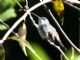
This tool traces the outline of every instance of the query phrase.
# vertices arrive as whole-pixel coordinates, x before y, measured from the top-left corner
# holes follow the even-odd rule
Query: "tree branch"
[[[44,6],[52,18],[53,20],[56,24],[61,32],[67,40],[71,45],[73,47],[80,53],[80,49],[75,46],[66,34],[61,27],[55,18],[50,10],[50,8],[49,10],[45,4],[44,5]],[[80,11],[79,8],[78,10]],[[74,7],[74,6],[73,5],[73,7]]]
[[[80,12],[80,8],[77,7],[70,3],[66,1],[63,1],[63,3],[64,3],[77,10]]]
[[[35,5],[29,9],[28,9],[26,13],[25,11],[25,14],[15,22],[13,26],[8,30],[4,36],[3,36],[1,44],[2,43],[7,39],[7,38],[10,34],[18,25],[23,19],[24,21],[24,17],[25,19],[29,13],[37,8],[42,5],[51,1],[52,0],[47,0],[43,1]]]
[[[53,20],[56,24],[61,32],[67,40],[71,45],[73,47],[80,53],[80,49],[75,46],[66,34],[61,27],[56,19],[53,15],[51,11],[50,12],[50,8],[49,10],[45,4],[44,6],[52,18]]]
[[[76,47],[68,37],[59,24],[53,15],[49,9],[48,10],[49,14],[50,14],[53,19],[53,20],[56,24],[61,32],[67,40],[71,45],[73,47],[80,53],[80,49]]]
[[[8,29],[10,28],[8,24],[4,23],[0,18],[0,22]],[[18,37],[18,34],[13,31],[12,32],[13,34]]]
[[[52,42],[49,40],[47,40],[50,44],[59,50],[61,54],[65,57],[66,60],[70,60],[69,59],[61,49],[60,47],[56,45]]]
[[[80,1],[76,0],[65,0],[71,3],[73,3],[80,4]]]

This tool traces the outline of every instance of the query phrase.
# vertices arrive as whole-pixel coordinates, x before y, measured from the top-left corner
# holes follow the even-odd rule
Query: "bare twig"
[[[61,49],[60,47],[54,44],[54,43],[49,40],[47,40],[51,45],[58,49],[65,58],[67,60],[69,60],[67,56],[65,54]],[[38,29],[38,26],[33,19],[30,13],[30,17],[32,22],[34,26]],[[32,14],[33,14],[33,13],[32,12]],[[35,15],[36,15],[36,14],[35,13]],[[36,25],[37,25],[37,26],[36,27]]]
[[[29,13],[30,18],[33,24],[37,29],[38,27],[38,26],[35,22],[32,16],[31,17],[31,13]]]
[[[18,25],[23,19],[24,21],[25,16],[26,18],[27,16],[30,12],[34,10],[40,6],[51,1],[52,0],[47,0],[42,2],[41,2],[35,5],[31,8],[27,10],[23,16],[17,20],[14,24],[6,33],[3,37],[2,39],[2,43],[5,41],[10,34]]]
[[[68,37],[59,24],[51,12],[50,9],[49,10],[45,4],[44,5],[44,6],[52,18],[53,20],[56,24],[60,30],[63,35],[64,35],[67,40],[71,45],[73,47],[80,53],[80,49],[77,48]],[[78,9],[79,10],[80,12],[80,9]],[[43,0],[39,0],[41,1]],[[72,6],[72,5],[71,4],[71,6]],[[74,6],[73,5],[73,7],[74,7]],[[76,9],[77,9],[77,8],[76,7]]]
[[[61,54],[65,57],[66,60],[70,60],[69,59],[61,49],[60,47],[56,45],[52,42],[49,40],[47,40],[50,44],[59,50]]]
[[[35,52],[31,46],[29,46],[25,43],[22,44],[26,44],[25,45],[36,57],[40,60],[42,60],[41,57],[40,58],[36,52]],[[28,2],[27,0],[26,0],[26,4],[25,9],[26,7],[25,11],[27,11],[29,9]],[[33,19],[33,16],[32,18],[31,13],[29,13],[30,18]],[[37,26],[36,25],[36,27],[37,27]],[[28,41],[27,40],[27,42],[28,42]]]
[[[31,17],[31,13],[30,11],[29,16],[33,24],[37,29],[38,27],[38,26],[35,22],[32,16]],[[26,7],[25,5],[26,9],[29,9],[28,2],[27,0],[26,1]]]
[[[69,60],[67,56],[65,54],[61,49],[60,47],[56,45],[52,42],[49,40],[47,40],[51,45],[58,49],[65,58],[67,60]],[[31,14],[30,12],[29,15],[33,24],[37,29],[38,27],[38,26],[35,22],[32,16],[31,15]],[[36,15],[37,14],[32,13],[33,14],[37,16],[38,17],[40,17]]]
[[[9,25],[5,23],[1,20],[0,21],[8,30],[10,28]],[[13,34],[18,37],[18,34],[13,31],[12,32]]]
[[[23,9],[23,8],[19,2],[17,1],[19,0],[15,0],[21,9]]]
[[[80,8],[79,8],[76,6],[75,6],[72,4],[66,1],[64,1],[62,2],[68,5],[77,10],[80,12]]]
[[[80,49],[76,47],[68,37],[59,24],[53,15],[49,9],[48,10],[48,11],[53,19],[53,20],[56,24],[60,30],[61,32],[67,40],[71,45],[73,47],[80,53]]]
[[[64,0],[69,2],[72,3],[80,4],[80,1],[76,0]]]
[[[73,47],[80,53],[80,49],[76,47],[68,37],[59,24],[51,12],[50,9],[49,10],[45,4],[44,6],[52,18],[53,20],[56,24],[61,32],[65,37],[67,40],[71,45]]]
[[[35,14],[31,12],[30,11],[29,16],[34,26],[37,28],[38,26],[35,22],[32,16],[31,15],[31,14]],[[28,2],[27,0],[26,1],[25,9],[26,7],[25,11],[27,11],[29,9]],[[18,5],[20,6],[22,5],[18,2]],[[23,9],[21,7],[19,8]]]
[[[1,39],[0,41],[1,45],[3,42]]]

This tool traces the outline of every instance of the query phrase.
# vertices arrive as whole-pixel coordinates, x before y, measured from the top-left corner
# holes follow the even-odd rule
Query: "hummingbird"
[[[46,17],[40,17],[38,20],[38,30],[39,34],[42,38],[43,39],[49,40],[54,43],[57,41],[60,46],[61,46],[66,50],[67,50],[64,46],[61,41],[58,33],[55,28],[51,25]]]

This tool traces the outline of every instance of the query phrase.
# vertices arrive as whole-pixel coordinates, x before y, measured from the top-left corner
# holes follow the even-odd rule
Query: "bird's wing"
[[[47,29],[46,31],[45,27],[42,26],[44,25],[38,27],[38,29],[39,35],[44,39],[48,38],[47,37]]]
[[[19,44],[21,48],[25,55],[26,56],[27,56],[26,47],[23,42],[19,42]]]

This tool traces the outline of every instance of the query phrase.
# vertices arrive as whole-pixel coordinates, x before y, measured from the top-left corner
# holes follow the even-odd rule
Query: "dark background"
[[[65,8],[64,15],[64,25],[62,27],[64,31],[65,31],[68,36],[77,47],[79,47],[79,22],[80,12],[77,10],[65,4],[64,3]],[[28,16],[27,19],[26,23],[28,30],[27,38],[30,42],[31,41],[35,42],[41,45],[51,58],[53,60],[53,59],[56,60],[60,60],[60,52],[52,46],[46,41],[42,40],[42,39],[39,35],[37,30],[32,24]],[[6,51],[6,60],[29,60],[29,58],[24,55],[19,45],[18,46],[18,42],[9,40],[7,41],[5,41],[4,44],[3,44]],[[56,27],[57,30],[64,45],[69,49],[71,47],[70,44],[69,44],[61,33],[59,29],[58,29],[56,25],[52,20],[48,13],[45,11],[43,6],[40,7],[33,11],[35,13],[40,16],[44,16],[48,18],[51,24],[55,27]],[[11,27],[14,22],[15,24],[15,22],[18,18],[23,15],[24,12],[22,12],[16,11],[16,12],[18,16],[19,17],[14,18],[13,18],[10,20],[5,22],[8,24],[9,24]],[[49,2],[47,5],[49,9],[50,8],[55,17],[58,19],[58,23],[59,21],[59,20],[58,16],[57,16],[52,8],[52,6]],[[40,1],[37,0],[29,0],[29,5],[30,7],[37,3],[38,2]],[[18,10],[19,8],[19,6],[15,6],[15,9]],[[1,34],[0,35],[2,38],[3,33],[4,35],[6,31]],[[34,18],[37,23],[37,20],[35,16]],[[25,5],[24,2],[20,4],[24,5],[23,6]],[[75,4],[76,6],[80,6],[80,5]],[[16,27],[15,32],[17,29]]]

